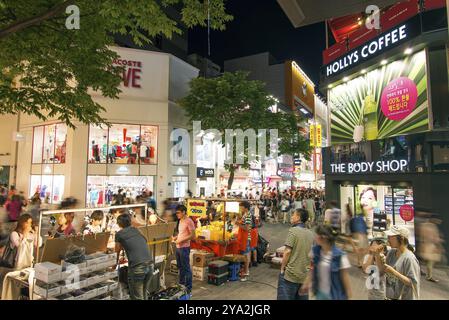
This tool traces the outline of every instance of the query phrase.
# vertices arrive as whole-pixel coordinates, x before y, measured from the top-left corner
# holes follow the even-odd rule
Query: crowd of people
[[[22,269],[32,266],[35,256],[35,248],[43,243],[40,235],[44,234],[50,238],[60,238],[110,231],[117,253],[125,251],[129,261],[128,279],[131,299],[146,299],[146,288],[154,266],[151,252],[136,227],[150,223],[178,221],[172,241],[176,247],[176,256],[179,272],[179,282],[192,292],[192,273],[189,262],[190,250],[190,241],[194,239],[196,225],[207,225],[226,217],[225,227],[236,236],[239,246],[239,253],[245,257],[241,273],[241,281],[249,281],[250,268],[257,267],[259,262],[257,250],[262,238],[259,234],[259,229],[265,222],[290,224],[285,246],[278,282],[277,297],[281,300],[308,300],[311,293],[318,300],[341,300],[353,297],[349,272],[351,266],[345,248],[349,244],[357,259],[358,265],[372,282],[367,287],[368,299],[375,300],[419,299],[422,273],[421,264],[426,266],[426,279],[435,282],[433,268],[443,258],[442,241],[438,227],[439,221],[435,215],[418,211],[416,219],[418,252],[409,243],[409,229],[400,225],[391,226],[383,237],[368,237],[367,219],[362,215],[352,215],[350,207],[346,208],[350,220],[346,227],[342,226],[341,211],[336,201],[325,202],[324,192],[316,189],[279,190],[275,188],[269,188],[262,191],[247,190],[239,204],[239,213],[223,215],[224,207],[222,201],[208,200],[206,215],[195,221],[188,217],[186,207],[176,199],[166,199],[162,212],[156,212],[156,202],[151,192],[144,192],[134,200],[128,199],[120,192],[114,195],[114,205],[137,203],[148,204],[148,216],[143,208],[101,210],[97,208],[84,220],[75,222],[75,213],[69,211],[47,220],[48,232],[37,232],[41,210],[50,209],[38,194],[28,199],[13,186],[9,188],[0,187],[0,251],[1,263],[0,284],[5,271]],[[58,209],[69,209],[77,207],[78,201],[73,198],[65,198]]]

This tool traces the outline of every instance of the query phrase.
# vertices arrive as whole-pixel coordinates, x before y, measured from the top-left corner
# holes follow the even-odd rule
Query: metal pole
[[[223,241],[227,240],[226,239],[225,234],[226,236],[226,201],[224,201],[224,207],[223,205],[224,210],[223,215]]]
[[[328,28],[328,23],[326,18],[325,22],[325,26],[326,40],[326,49],[330,48],[329,47],[329,43]],[[449,1],[449,0],[446,0],[448,1]]]
[[[15,149],[15,153],[14,170],[13,185],[16,186],[17,186],[17,177],[18,159],[18,152],[19,142],[16,137]],[[16,134],[18,134],[20,129],[20,113],[19,111],[17,118]]]

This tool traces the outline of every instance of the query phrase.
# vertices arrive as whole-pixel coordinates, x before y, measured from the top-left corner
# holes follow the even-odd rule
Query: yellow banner
[[[207,202],[203,200],[199,200],[191,199],[187,201],[187,212],[188,216],[196,216],[200,217],[206,215],[207,203]]]
[[[315,146],[318,147],[322,147],[322,128],[321,124],[317,124],[316,127],[316,137]]]
[[[316,135],[315,137],[316,126],[312,124],[310,126],[310,146],[314,147],[316,143],[315,141]]]

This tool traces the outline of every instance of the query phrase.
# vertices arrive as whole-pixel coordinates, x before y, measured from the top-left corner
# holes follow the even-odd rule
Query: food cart
[[[245,201],[254,203],[256,200],[220,198],[191,198],[186,200],[188,214],[195,222],[206,215],[208,201],[218,202],[222,203],[223,209],[216,213],[217,215],[221,213],[221,221],[213,221],[210,225],[201,227],[196,230],[196,239],[191,241],[191,249],[203,250],[214,253],[215,256],[222,257],[231,254],[239,254],[239,244],[237,239],[233,236],[231,232],[227,231],[226,225],[228,216],[229,213],[239,214],[239,203]]]

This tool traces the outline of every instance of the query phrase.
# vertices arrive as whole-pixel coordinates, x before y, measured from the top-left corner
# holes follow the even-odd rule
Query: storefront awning
[[[340,0],[336,1],[324,0],[277,0],[282,9],[293,25],[296,28],[324,21],[324,20],[334,18],[346,16],[355,13],[365,12],[368,5],[376,5],[381,8],[394,4],[399,0],[362,0],[358,1],[350,0]]]

